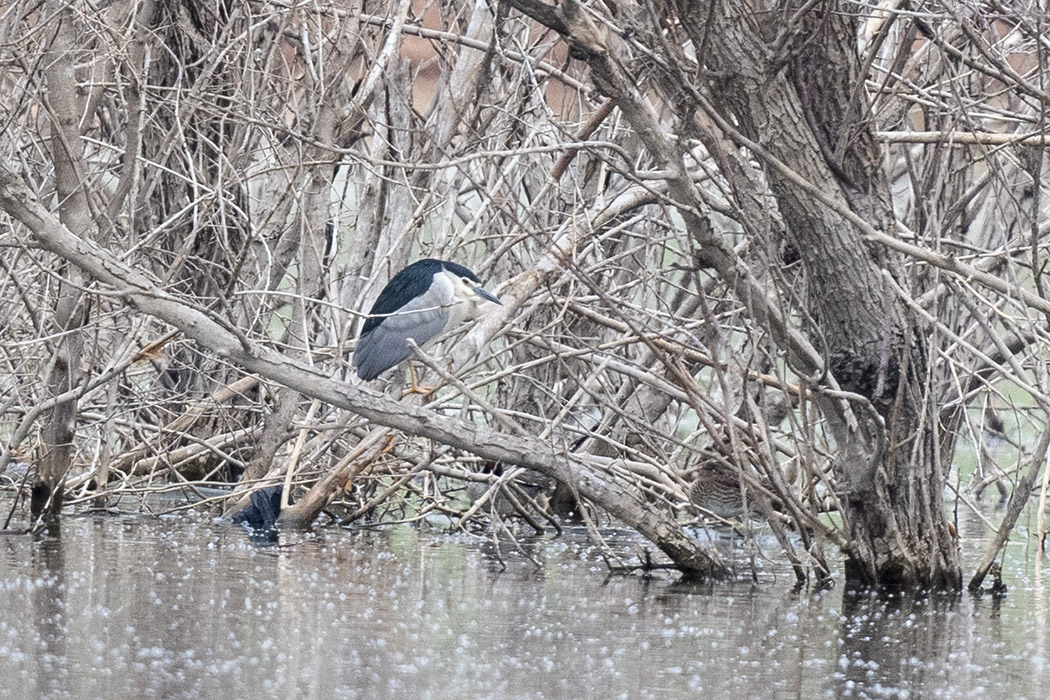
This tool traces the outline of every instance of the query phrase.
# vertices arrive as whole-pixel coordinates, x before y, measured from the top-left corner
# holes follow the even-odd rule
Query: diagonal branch
[[[685,575],[703,578],[725,578],[729,572],[716,553],[705,551],[667,514],[649,506],[634,489],[609,477],[584,459],[537,438],[507,435],[480,425],[393,400],[377,393],[342,382],[248,340],[201,310],[187,304],[151,283],[150,279],[93,242],[75,236],[41,205],[16,174],[0,165],[0,207],[28,228],[38,245],[76,265],[97,280],[112,287],[131,306],[178,328],[189,338],[246,370],[343,409],[349,410],[373,422],[443,443],[486,459],[526,467],[574,486],[578,492],[656,544]]]

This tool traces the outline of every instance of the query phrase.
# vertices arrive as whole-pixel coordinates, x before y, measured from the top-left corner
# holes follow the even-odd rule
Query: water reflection
[[[668,578],[608,577],[600,555],[581,532],[525,544],[540,569],[509,548],[501,549],[504,571],[489,542],[404,528],[379,532],[324,531],[305,540],[282,535],[282,548],[252,546],[247,533],[227,524],[181,518],[65,518],[60,533],[0,540],[0,698],[481,698],[654,698],[696,696],[731,698],[952,697],[1043,698],[1049,677],[1043,626],[1031,619],[1046,594],[1019,575],[1006,601],[970,598],[882,599],[790,590],[790,576],[754,584],[695,586]],[[642,543],[625,534],[614,546],[635,553]]]
[[[66,568],[64,560],[61,533],[61,523],[54,523],[38,535],[33,536],[36,545],[32,550],[30,570],[37,583],[32,590],[30,610],[36,649],[34,654],[35,670],[32,680],[37,688],[47,692],[55,692],[61,689],[63,669],[60,661],[66,657],[66,623],[67,617],[63,594]]]

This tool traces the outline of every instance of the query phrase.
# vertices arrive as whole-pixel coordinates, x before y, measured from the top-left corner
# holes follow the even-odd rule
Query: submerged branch
[[[980,564],[967,586],[972,593],[980,590],[985,578],[992,569],[996,559],[1005,545],[1024,507],[1028,503],[1040,472],[1044,465],[1047,451],[1050,446],[1050,427],[1046,427],[1032,456],[1030,467],[1018,483],[1008,503],[1006,511],[995,538],[989,545]]]

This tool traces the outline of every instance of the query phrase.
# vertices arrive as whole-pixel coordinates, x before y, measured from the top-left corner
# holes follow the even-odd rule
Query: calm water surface
[[[988,597],[881,602],[867,598],[845,600],[841,591],[792,593],[790,577],[764,576],[761,583],[697,587],[680,585],[671,578],[608,577],[602,560],[580,532],[529,543],[530,553],[544,565],[539,569],[509,550],[503,572],[489,542],[404,527],[380,532],[325,530],[311,537],[284,536],[282,548],[254,546],[245,532],[225,523],[182,516],[158,519],[142,517],[66,517],[57,536],[0,538],[0,698],[127,698],[647,698],[948,698],[1045,699],[1050,691],[1046,591],[1027,563],[1007,572],[1010,594],[1001,602]],[[641,551],[641,541],[614,534],[613,546],[626,553]]]

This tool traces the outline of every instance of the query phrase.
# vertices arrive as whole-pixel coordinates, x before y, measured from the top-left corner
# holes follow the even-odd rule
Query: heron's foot
[[[404,390],[401,395],[402,399],[413,394],[418,394],[427,397],[434,393],[438,387],[423,386],[418,383],[417,376],[412,363],[408,362],[408,371],[410,387]]]
[[[401,399],[414,394],[418,394],[427,397],[433,394],[437,389],[437,387],[414,385],[413,385],[402,391]]]

